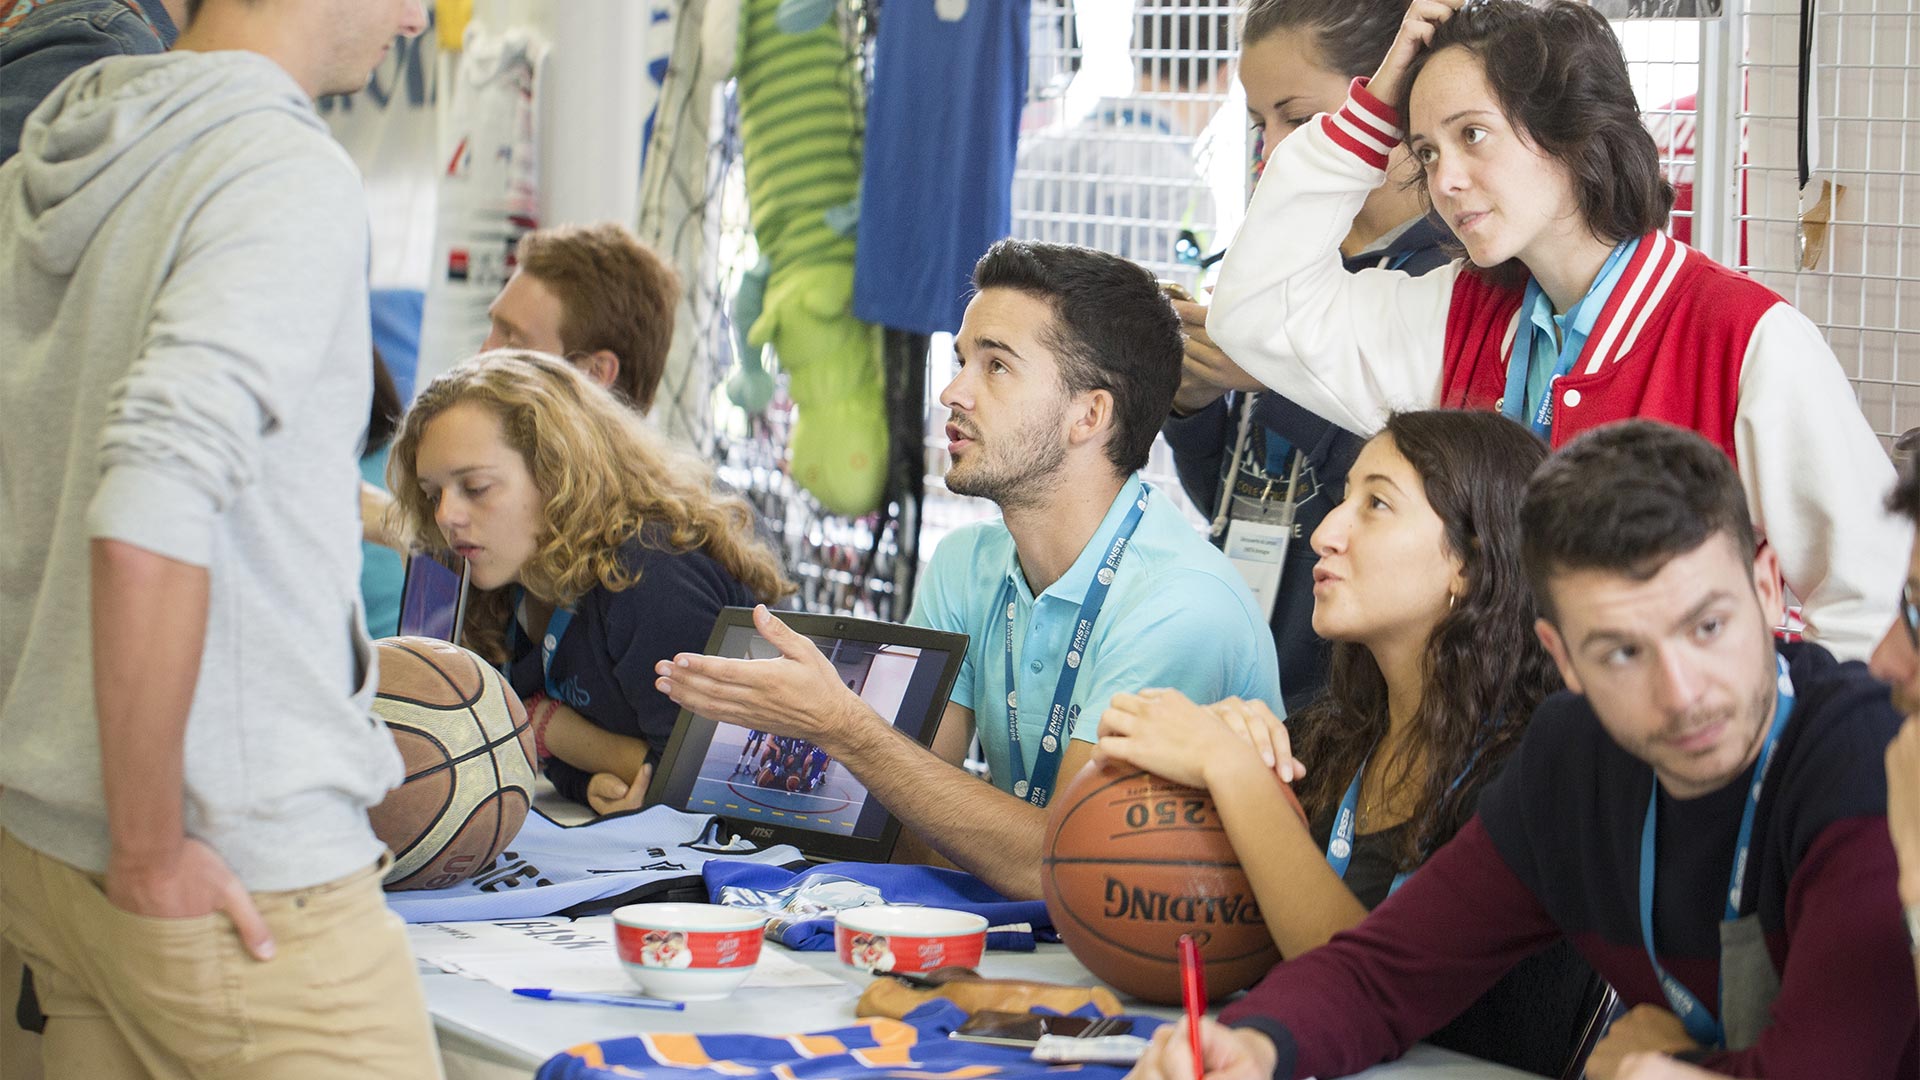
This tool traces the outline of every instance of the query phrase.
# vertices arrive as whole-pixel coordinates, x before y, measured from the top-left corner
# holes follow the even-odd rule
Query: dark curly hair
[[[1596,238],[1611,244],[1666,228],[1675,192],[1661,171],[1656,143],[1643,124],[1620,44],[1604,16],[1585,3],[1556,0],[1537,6],[1517,0],[1473,0],[1438,27],[1430,44],[1416,56],[1405,80],[1402,100],[1393,103],[1408,119],[1412,91],[1424,66],[1439,52],[1457,45],[1477,57],[1505,116],[1541,150],[1567,167],[1581,215]],[[1519,266],[1494,267],[1497,279],[1526,279]],[[1423,172],[1414,182],[1431,203]]]
[[[1535,605],[1521,559],[1519,507],[1528,478],[1549,453],[1525,428],[1493,412],[1431,410],[1394,414],[1375,439],[1387,438],[1422,478],[1426,499],[1442,522],[1447,550],[1462,562],[1466,589],[1432,631],[1423,660],[1424,681],[1420,704],[1389,785],[1413,783],[1412,761],[1426,763],[1422,789],[1397,858],[1399,870],[1411,869],[1462,826],[1483,787],[1517,745],[1534,708],[1561,685],[1557,670],[1534,635]],[[1315,818],[1339,801],[1348,783],[1389,732],[1387,685],[1371,652],[1360,644],[1345,642],[1335,644],[1328,686],[1321,696],[1290,719],[1297,755],[1311,770],[1298,786],[1304,808]]]

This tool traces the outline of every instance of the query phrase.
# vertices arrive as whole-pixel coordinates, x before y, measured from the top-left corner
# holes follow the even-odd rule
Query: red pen
[[[1201,1080],[1205,1073],[1201,1036],[1201,1023],[1207,1000],[1203,963],[1198,946],[1190,934],[1181,934],[1177,947],[1181,971],[1183,1001],[1189,1028],[1189,1038],[1193,1061],[1193,1080]]]

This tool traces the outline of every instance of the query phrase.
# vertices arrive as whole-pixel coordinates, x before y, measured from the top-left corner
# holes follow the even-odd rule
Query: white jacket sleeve
[[[1208,318],[1208,334],[1244,371],[1278,394],[1343,427],[1363,434],[1376,431],[1393,408],[1431,408],[1439,402],[1447,314],[1461,261],[1420,276],[1384,269],[1345,271],[1339,249],[1368,195],[1386,180],[1387,152],[1401,139],[1397,116],[1356,82],[1341,112],[1321,115],[1273,148],[1246,218],[1225,259]]]
[[[1908,562],[1912,528],[1885,512],[1883,503],[1896,478],[1890,460],[1862,415],[1855,393],[1818,328],[1784,300],[1767,311],[1756,324],[1742,363],[1734,437],[1740,475],[1758,531],[1778,554],[1787,586],[1801,602],[1808,635],[1843,660],[1866,660],[1892,621]]]

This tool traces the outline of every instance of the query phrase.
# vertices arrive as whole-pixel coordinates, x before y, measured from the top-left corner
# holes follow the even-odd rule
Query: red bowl
[[[845,910],[836,916],[835,942],[837,955],[844,965],[870,973],[923,974],[945,966],[977,967],[983,954],[988,923],[983,916],[950,909],[878,905]]]
[[[621,907],[614,912],[616,950],[625,969],[646,994],[671,1000],[712,1000],[726,996],[750,975],[760,956],[766,916],[740,909],[701,904],[637,904]]]

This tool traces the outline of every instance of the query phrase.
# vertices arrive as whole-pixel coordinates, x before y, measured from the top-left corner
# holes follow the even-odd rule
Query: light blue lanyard
[[[1551,433],[1553,413],[1553,383],[1572,369],[1586,343],[1587,335],[1572,332],[1586,303],[1597,299],[1603,304],[1611,286],[1602,292],[1595,287],[1610,281],[1619,265],[1637,245],[1639,238],[1632,238],[1616,246],[1594,280],[1594,286],[1566,312],[1558,359],[1551,377],[1532,410],[1531,428],[1539,438],[1548,439]],[[1541,302],[1542,290],[1536,278],[1530,278],[1520,308],[1520,322],[1508,363],[1507,379],[1502,412],[1517,422],[1526,423],[1528,414],[1527,385],[1536,334],[1546,332],[1532,322],[1531,314]]]
[[[1650,794],[1641,837],[1639,892],[1639,917],[1645,948],[1662,990],[1693,1041],[1708,1048],[1720,1048],[1724,1043],[1724,1027],[1694,994],[1664,969],[1656,956],[1652,922],[1656,865],[1656,827],[1659,786],[1657,779]],[[1757,806],[1774,752],[1794,705],[1794,695],[1785,659],[1776,655],[1779,683],[1775,715],[1757,760],[1753,782],[1749,786],[1733,860],[1724,918],[1729,923],[1740,918],[1740,904]]]
[[[1362,764],[1347,788],[1340,805],[1326,851],[1327,862],[1336,875],[1344,880],[1354,852],[1358,797],[1370,756]],[[1480,752],[1477,748],[1466,766],[1449,787],[1449,794],[1460,787],[1477,761]],[[1397,873],[1390,885],[1389,895],[1398,890],[1412,874],[1412,870]]]
[[[550,615],[540,646],[540,652],[545,690],[548,697],[558,702],[567,703],[554,682],[551,672],[553,657],[559,643],[565,636],[574,615],[572,609],[556,607]],[[514,614],[512,625],[516,638],[520,632],[519,615],[524,603],[524,591],[516,587],[514,595]]]
[[[1017,605],[1011,580],[1002,588],[999,601],[1006,618],[1005,649],[1009,758],[1014,780],[1012,793],[1036,806],[1046,806],[1070,735],[1068,710],[1094,623],[1108,594],[1130,540],[1144,514],[1151,488],[1143,484],[1139,496],[1123,521],[1080,606],[1078,622],[1065,657],[1030,783],[1022,750],[1017,700],[1014,619]]]

